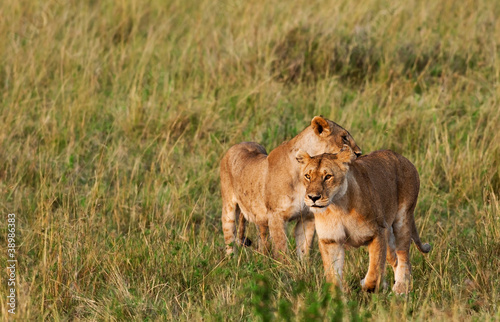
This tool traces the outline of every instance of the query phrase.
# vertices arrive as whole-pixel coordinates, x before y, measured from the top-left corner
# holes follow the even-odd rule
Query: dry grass
[[[156,1],[19,1],[0,2],[0,181],[1,239],[6,245],[6,214],[17,213],[19,271],[17,289],[18,309],[16,317],[21,320],[44,319],[169,319],[252,320],[267,310],[283,319],[324,319],[338,313],[350,318],[437,320],[499,320],[500,291],[500,134],[499,89],[500,8],[495,1],[393,1],[369,0],[357,5],[350,1]],[[236,259],[225,259],[221,226],[218,161],[233,143],[257,140],[270,150],[302,130],[314,115],[324,115],[348,128],[364,152],[391,147],[414,162],[421,175],[421,193],[415,216],[423,240],[434,245],[431,253],[425,257],[413,251],[414,290],[408,298],[398,298],[387,292],[375,295],[361,294],[358,284],[365,271],[367,255],[363,249],[349,252],[345,275],[352,291],[341,298],[325,299],[321,263],[317,247],[308,263],[283,266],[250,250],[243,250]],[[6,286],[3,277],[0,289],[1,315],[6,319]],[[270,308],[262,303],[269,297]],[[0,253],[3,264],[7,252]]]

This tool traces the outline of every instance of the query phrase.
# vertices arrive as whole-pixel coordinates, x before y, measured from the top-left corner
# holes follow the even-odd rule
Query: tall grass
[[[500,284],[500,135],[499,88],[500,8],[498,1],[362,1],[215,1],[18,1],[0,1],[0,183],[1,241],[6,244],[7,213],[16,213],[18,234],[17,319],[195,319],[220,320],[330,318],[374,319],[499,320]],[[413,251],[413,292],[405,299],[388,292],[373,295],[360,292],[359,282],[368,267],[366,250],[350,250],[346,260],[346,277],[350,292],[339,297],[325,295],[321,260],[316,246],[309,261],[282,265],[250,249],[243,249],[235,259],[225,259],[220,217],[218,162],[230,145],[243,141],[256,141],[265,145],[269,151],[307,126],[312,116],[321,114],[348,128],[364,152],[390,147],[415,162],[421,176],[421,192],[415,215],[422,240],[433,244],[433,250],[425,257]],[[7,286],[4,274],[0,288],[1,315],[7,320]],[[7,251],[1,251],[1,263],[5,263]],[[256,240],[256,230],[251,226],[249,233]]]

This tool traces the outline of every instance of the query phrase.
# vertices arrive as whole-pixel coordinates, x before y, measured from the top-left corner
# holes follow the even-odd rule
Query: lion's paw
[[[360,282],[362,290],[366,292],[374,292],[375,290],[375,285],[367,285],[365,281],[365,278],[363,278]]]
[[[365,282],[365,278],[363,278],[360,282],[362,290],[368,292],[373,292],[376,290],[376,286],[374,285],[369,285],[367,286]],[[388,285],[386,281],[384,279],[381,284],[381,288],[383,289],[387,289],[388,287]]]
[[[410,290],[410,286],[408,282],[407,283],[401,282],[396,282],[393,287],[392,289],[395,293],[399,295],[403,295],[408,294]]]

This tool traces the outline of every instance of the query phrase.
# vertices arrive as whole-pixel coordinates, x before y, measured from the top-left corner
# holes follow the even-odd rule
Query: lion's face
[[[329,204],[338,197],[340,197],[345,194],[347,188],[346,175],[349,163],[357,157],[348,145],[344,145],[343,149],[337,154],[330,154],[326,153],[317,156],[311,157],[305,152],[299,151],[296,157],[298,162],[302,164],[301,175],[303,183],[306,189],[305,198],[305,203],[315,213],[324,211]]]

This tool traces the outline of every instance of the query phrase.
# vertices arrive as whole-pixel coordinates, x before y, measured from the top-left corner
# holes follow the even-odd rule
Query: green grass
[[[0,214],[0,241],[6,245],[7,213],[17,214],[17,319],[179,320],[330,319],[337,320],[500,320],[499,308],[500,298],[500,84],[500,7],[497,1],[395,1],[369,0],[356,5],[351,1],[157,1],[0,1]],[[422,240],[433,245],[431,253],[423,257],[412,245],[414,290],[406,299],[389,293],[363,294],[358,285],[367,268],[366,249],[348,251],[345,270],[350,292],[340,296],[326,293],[317,244],[309,261],[284,265],[246,248],[234,259],[225,259],[220,217],[221,204],[218,168],[221,157],[231,145],[242,141],[258,141],[271,150],[306,127],[313,116],[321,114],[348,128],[364,152],[390,147],[414,162],[421,176],[421,192],[415,215]],[[0,292],[1,316],[7,320],[7,274],[2,273]],[[6,263],[6,248],[0,252],[0,263]],[[256,229],[250,225],[249,234],[255,241]]]

